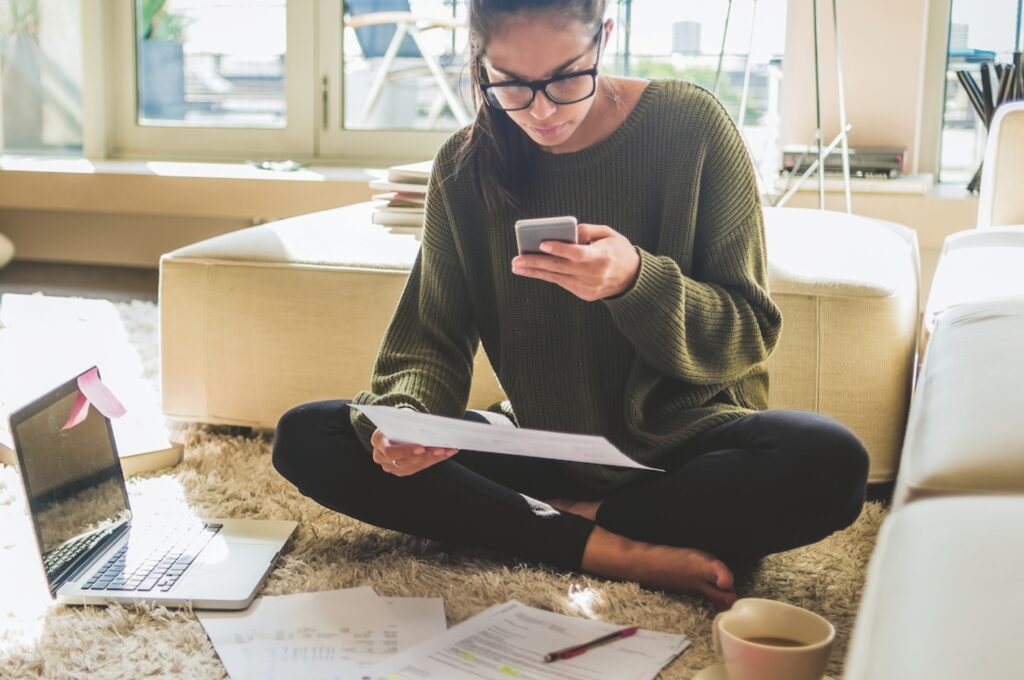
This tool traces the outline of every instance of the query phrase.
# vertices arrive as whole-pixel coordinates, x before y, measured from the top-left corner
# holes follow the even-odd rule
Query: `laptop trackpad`
[[[207,599],[240,601],[249,599],[271,567],[279,549],[271,545],[245,542],[237,543],[227,541],[221,536],[216,536],[204,549],[191,567],[185,573],[173,592],[191,599]]]

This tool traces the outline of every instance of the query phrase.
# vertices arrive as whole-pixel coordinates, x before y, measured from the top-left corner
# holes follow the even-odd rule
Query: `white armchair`
[[[991,123],[985,156],[980,193],[977,228],[984,228],[1008,225],[1024,225],[1024,126],[1024,101],[1004,104],[997,111]]]
[[[952,234],[946,239],[933,280],[924,316],[922,338],[926,342],[934,328],[938,317],[948,310],[966,303],[1003,299],[1024,298],[1024,242],[1024,154],[1024,102],[1002,104],[992,120],[984,161],[979,203],[977,227]]]

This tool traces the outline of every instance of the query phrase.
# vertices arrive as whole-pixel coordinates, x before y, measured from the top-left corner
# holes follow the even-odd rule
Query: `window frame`
[[[957,186],[964,185],[960,180],[948,181],[942,178],[942,149],[945,120],[945,110],[950,33],[952,24],[952,0],[928,0],[928,24],[926,28],[925,59],[921,85],[921,106],[919,112],[918,138],[915,143],[917,149],[915,165],[915,171],[932,173],[938,185]]]
[[[942,181],[940,176],[942,152],[941,148],[944,123],[944,108],[948,46],[949,42],[951,0],[929,0],[928,13],[928,23],[926,27],[924,68],[922,75],[918,133],[915,143],[914,166],[913,172],[931,173],[937,183]]]
[[[139,125],[137,118],[137,74],[133,1],[109,3],[98,0],[83,0],[83,29],[87,28],[84,60],[86,92],[106,92],[103,98],[92,96],[83,109],[89,113],[83,151],[88,158],[163,159],[226,161],[242,161],[257,158],[286,158],[307,162],[343,163],[353,165],[377,165],[432,157],[452,131],[398,130],[350,130],[342,128],[344,31],[342,21],[342,0],[287,0],[286,123],[284,128],[251,128]]]
[[[318,0],[317,21],[318,63],[316,80],[320,87],[315,114],[315,123],[317,139],[316,148],[318,158],[323,160],[347,161],[359,164],[377,165],[402,162],[433,157],[442,144],[455,130],[352,130],[343,128],[344,106],[343,62],[345,31],[343,25],[342,0]]]
[[[137,119],[137,64],[135,39],[134,0],[104,3],[105,23],[112,30],[105,55],[110,85],[108,96],[110,113],[108,147],[109,154],[116,157],[153,159],[169,157],[202,160],[243,160],[258,157],[285,157],[309,160],[314,156],[315,140],[312,127],[314,90],[311,75],[314,68],[314,41],[307,38],[315,17],[314,2],[287,0],[287,55],[285,63],[286,93],[286,125],[282,128],[249,128],[140,125]]]

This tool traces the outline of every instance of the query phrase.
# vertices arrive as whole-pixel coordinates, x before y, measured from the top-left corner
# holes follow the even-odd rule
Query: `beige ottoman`
[[[770,373],[770,405],[775,408],[792,408],[825,413],[846,425],[862,440],[870,455],[869,482],[893,480],[897,469],[914,375],[919,302],[919,253],[915,232],[900,225],[843,213],[805,209],[765,208],[770,293],[783,312],[783,330],[779,345],[768,361]]]
[[[941,316],[929,345],[911,408],[895,500],[899,504],[917,499],[945,495],[1024,494],[1024,437],[1021,433],[1020,417],[1024,411],[1024,300],[959,305]]]
[[[370,224],[371,204],[358,205],[306,215],[222,235],[166,254],[160,261],[160,320],[163,411],[169,418],[272,429],[285,411],[298,404],[320,399],[349,398],[368,386],[376,354],[420,245],[417,231]],[[481,409],[503,398],[488,362],[478,353],[470,405]]]
[[[1024,544],[1018,538],[1024,534],[1024,498],[990,498],[966,497],[922,501],[897,510],[884,522],[872,559],[845,666],[844,680],[1007,680],[1024,676],[1020,647],[1024,634]]]
[[[420,245],[415,231],[371,225],[369,205],[361,204],[241,230],[182,248],[162,257],[160,297],[164,410],[170,418],[271,428],[287,408],[316,399],[350,397],[367,386],[379,345]],[[916,301],[916,244],[897,226],[812,210],[768,209],[771,286],[786,316],[781,346],[771,361],[773,405],[818,410],[839,418],[862,437],[873,457],[872,479],[891,477],[901,438],[912,362]],[[482,409],[503,397],[490,366],[479,354],[469,406]]]

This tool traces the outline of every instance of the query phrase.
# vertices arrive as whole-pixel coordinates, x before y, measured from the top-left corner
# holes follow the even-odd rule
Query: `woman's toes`
[[[732,572],[724,562],[715,559],[709,564],[710,574],[710,581],[716,585],[720,589],[726,591],[732,591],[734,584],[734,577]]]

